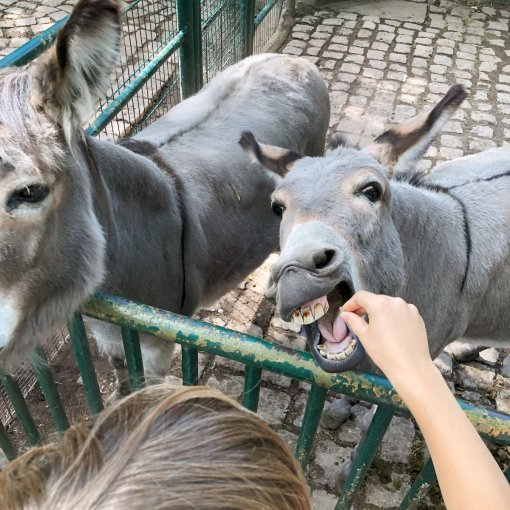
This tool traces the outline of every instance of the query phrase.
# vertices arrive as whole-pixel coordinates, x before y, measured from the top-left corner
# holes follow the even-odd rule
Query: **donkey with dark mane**
[[[94,103],[106,88],[117,57],[120,35],[119,4],[114,0],[80,0],[52,48],[29,67],[0,71],[0,348],[0,368],[9,369],[66,320],[97,288],[171,311],[190,314],[199,306],[218,298],[258,266],[278,245],[278,220],[271,212],[269,197],[281,176],[250,160],[237,142],[242,130],[252,130],[262,141],[312,156],[322,155],[329,118],[329,95],[317,69],[305,59],[269,54],[250,57],[221,73],[197,95],[185,101],[131,139],[116,144],[87,137],[81,127],[94,110]],[[168,368],[173,346],[150,336],[141,338],[146,372],[163,376]],[[124,358],[117,329],[97,322],[93,328],[102,349],[116,358]]]
[[[357,291],[362,289],[377,293],[401,297],[418,308],[426,324],[431,356],[436,357],[447,344],[461,337],[476,339],[492,339],[492,344],[504,345],[510,328],[510,147],[504,147],[442,163],[428,173],[417,172],[414,166],[435,136],[467,95],[461,86],[454,86],[432,111],[386,132],[362,150],[347,146],[336,137],[337,146],[325,157],[293,159],[288,173],[272,195],[273,210],[281,219],[280,233],[281,255],[272,267],[269,294],[276,298],[282,318],[305,326],[308,342],[316,360],[325,370],[336,372],[351,368],[353,359],[360,369],[374,371],[375,365],[367,358],[360,363],[355,359],[359,341],[354,338],[339,315],[339,307]],[[253,155],[260,154],[261,162],[269,157],[255,141],[248,149]]]

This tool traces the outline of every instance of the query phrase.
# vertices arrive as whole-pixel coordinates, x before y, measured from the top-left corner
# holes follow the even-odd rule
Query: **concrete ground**
[[[423,1],[415,0],[351,0],[328,5],[320,10],[313,10],[299,19],[282,49],[284,53],[306,56],[318,66],[329,87],[332,104],[331,131],[344,133],[352,142],[364,144],[393,124],[409,118],[435,104],[453,83],[463,83],[469,90],[469,97],[422,161],[423,168],[431,168],[435,163],[503,144],[510,136],[510,41],[507,36],[510,17],[510,9],[479,5],[473,8],[448,0]],[[428,454],[412,419],[395,418],[371,469],[366,483],[356,502],[356,509],[396,509]],[[215,324],[243,331],[297,348],[305,344],[293,325],[283,322],[270,304],[262,298],[270,261],[215,305],[199,312],[198,316]],[[437,362],[457,395],[476,404],[489,406],[510,413],[510,351],[489,349],[473,362],[460,364],[446,351]],[[336,501],[335,481],[341,466],[360,437],[359,421],[369,409],[362,403],[355,406],[353,416],[335,430],[320,428],[308,473],[316,510],[332,510]],[[74,2],[57,0],[31,1],[0,0],[0,55],[4,55],[69,12]],[[308,389],[307,385],[265,372],[259,413],[294,446],[299,430]],[[214,356],[200,355],[201,381],[238,398],[242,390],[243,366]],[[498,459],[508,465],[510,458],[509,451],[499,447],[493,450]],[[423,508],[441,508],[442,504],[436,492]],[[179,370],[177,358],[170,380],[178,381]]]

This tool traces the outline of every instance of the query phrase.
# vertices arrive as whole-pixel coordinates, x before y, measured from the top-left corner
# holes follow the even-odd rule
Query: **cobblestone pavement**
[[[463,83],[471,94],[422,161],[423,168],[430,168],[437,162],[503,144],[510,136],[510,42],[506,35],[509,27],[510,10],[491,6],[471,8],[446,0],[428,2],[405,0],[366,1],[356,0],[331,5],[299,19],[283,48],[284,53],[305,56],[317,64],[329,86],[332,104],[331,131],[344,133],[352,142],[365,144],[392,124],[409,118],[435,104],[453,83]],[[398,417],[393,422],[369,473],[368,479],[356,502],[356,509],[396,509],[427,456],[421,437],[412,420]],[[201,310],[197,316],[218,325],[251,333],[296,348],[304,348],[304,341],[293,325],[282,321],[272,305],[262,298],[268,270],[273,257],[236,289],[210,308]],[[471,402],[510,413],[510,350],[485,350],[473,362],[457,364],[450,348],[436,362],[457,395]],[[314,509],[333,510],[336,500],[335,482],[342,465],[360,438],[360,422],[369,407],[361,403],[353,407],[354,414],[335,430],[320,428],[308,473],[313,495]],[[30,2],[0,0],[0,55],[4,55],[69,12],[74,2],[57,0]],[[266,372],[260,397],[260,413],[294,447],[299,430],[309,385]],[[236,398],[240,397],[243,384],[243,365],[220,358],[200,354],[200,381],[215,387]],[[510,454],[506,448],[493,449],[499,461],[508,466]],[[436,490],[423,508],[443,508]],[[178,355],[168,380],[178,382],[180,373]]]

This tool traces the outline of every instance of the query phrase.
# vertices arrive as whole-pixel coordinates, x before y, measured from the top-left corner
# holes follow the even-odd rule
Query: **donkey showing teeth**
[[[305,59],[269,54],[250,57],[222,72],[197,95],[185,101],[136,136],[116,144],[87,137],[81,127],[94,110],[94,103],[106,88],[118,54],[120,31],[119,4],[114,0],[80,0],[54,44],[38,61],[24,68],[0,71],[0,349],[0,369],[9,370],[66,319],[98,288],[168,310],[190,314],[199,306],[219,298],[265,260],[278,246],[279,220],[270,209],[270,196],[281,176],[249,158],[237,142],[241,131],[251,129],[260,140],[289,149],[315,157],[323,154],[329,118],[329,95],[317,69]],[[127,385],[119,329],[93,320],[93,328],[101,348],[111,355],[118,372],[121,393]],[[143,360],[148,374],[163,376],[169,368],[173,345],[142,334]]]
[[[510,329],[510,146],[491,150],[440,164],[427,175],[414,171],[415,162],[466,96],[462,86],[453,86],[440,103],[429,113],[386,132],[363,150],[339,145],[324,157],[295,159],[288,167],[289,172],[272,195],[273,210],[281,219],[280,233],[281,255],[272,267],[269,294],[276,298],[282,318],[304,325],[314,357],[320,366],[329,371],[341,371],[354,366],[366,370],[375,370],[370,359],[354,359],[353,343],[337,309],[359,289],[399,297],[417,306],[425,321],[431,356],[436,357],[447,344],[463,336],[473,339],[493,338],[493,345],[504,345]],[[262,161],[269,156],[259,147]]]
[[[460,337],[493,339],[499,343],[509,337],[510,317],[507,312],[510,292],[510,152],[508,146],[440,164],[427,175],[412,170],[417,160],[466,96],[464,89],[456,84],[432,111],[384,133],[363,150],[338,145],[325,157],[295,159],[288,167],[289,172],[272,195],[273,209],[281,218],[280,234],[281,255],[272,268],[269,293],[276,298],[282,318],[304,325],[311,348],[319,364],[328,371],[339,371],[356,366],[365,369],[374,369],[370,361],[351,363],[355,351],[350,348],[359,343],[349,332],[339,313],[339,307],[357,291],[363,289],[376,293],[399,296],[418,307],[427,327],[431,356],[436,357],[447,344]],[[261,157],[268,158],[261,146]]]

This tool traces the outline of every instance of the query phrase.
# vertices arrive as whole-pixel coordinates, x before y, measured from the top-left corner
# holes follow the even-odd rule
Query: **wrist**
[[[432,360],[426,360],[421,364],[413,367],[412,370],[402,370],[388,377],[393,386],[409,407],[410,403],[408,401],[417,399],[422,400],[431,394],[431,390],[439,385],[446,385],[444,379]]]

